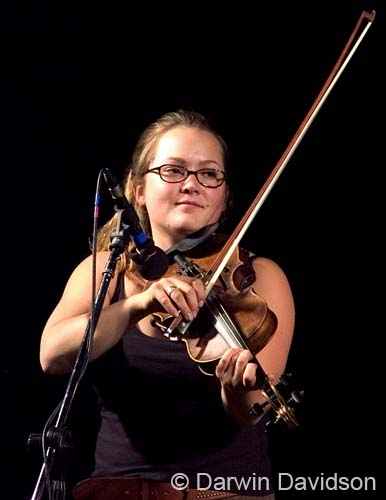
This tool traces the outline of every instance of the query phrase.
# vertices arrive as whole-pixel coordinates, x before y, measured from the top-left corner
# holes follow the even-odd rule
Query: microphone
[[[161,278],[165,273],[169,266],[169,260],[165,253],[159,247],[155,246],[152,238],[147,237],[143,231],[140,224],[139,218],[132,204],[129,203],[124,193],[117,180],[107,167],[103,171],[104,178],[113,200],[115,210],[122,210],[122,220],[127,224],[130,237],[136,247],[134,252],[130,253],[130,256],[135,263],[140,274],[147,280],[155,280]]]

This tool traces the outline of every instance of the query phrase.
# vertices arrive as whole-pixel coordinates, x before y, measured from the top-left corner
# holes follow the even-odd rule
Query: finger
[[[179,282],[174,282],[167,287],[166,292],[168,297],[181,312],[182,315],[189,321],[193,320],[197,315],[200,302],[203,302],[204,291],[202,282],[200,286],[197,282],[195,286],[193,283],[180,280]]]
[[[237,357],[232,359],[233,367],[233,383],[234,387],[243,386],[246,384],[244,378],[246,374],[246,369],[249,373],[250,369],[247,368],[253,364],[249,362],[251,361],[252,355],[250,351],[245,348],[238,353]]]
[[[250,362],[252,358],[252,354],[249,350],[236,348],[228,351],[223,356],[216,372],[216,374],[222,383],[234,389],[241,387],[249,388],[254,384],[256,369],[256,365]]]
[[[165,290],[166,295],[171,299],[171,298],[173,291],[177,289],[177,286],[173,284],[171,285],[169,285]]]
[[[216,369],[216,375],[219,379],[223,380],[223,379],[226,374],[229,380],[233,374],[234,368],[234,361],[242,350],[239,348],[228,348],[224,353],[218,362]]]
[[[201,307],[204,305],[205,297],[205,288],[203,283],[201,279],[197,279],[192,282],[192,285],[196,292],[198,301],[198,306]]]
[[[256,368],[257,368],[256,364],[252,363],[248,363],[245,368],[243,375],[243,384],[246,389],[255,390],[259,388],[261,388],[257,385],[256,372]]]
[[[182,293],[184,297],[183,297],[186,303],[191,310],[192,313],[197,313],[199,307],[203,304],[205,296],[205,292],[203,284],[200,279],[195,279],[192,281],[182,281],[178,283],[178,288]],[[173,295],[173,300],[177,300]]]
[[[181,314],[188,320],[190,321],[195,317],[187,304],[183,291],[179,289],[179,283],[178,286],[175,282],[163,280],[154,285],[154,297],[167,313],[177,317]]]
[[[162,307],[165,311],[175,317],[179,317],[179,310],[174,302],[171,298],[172,294],[174,293],[177,288],[170,284],[165,287],[165,285],[161,285],[157,284],[158,285],[154,285],[154,297],[156,300]]]
[[[180,288],[176,288],[174,292],[172,297],[170,297],[171,302],[176,306],[182,315],[186,320],[191,321],[193,320],[195,316],[195,312],[191,309],[187,301],[185,293]]]

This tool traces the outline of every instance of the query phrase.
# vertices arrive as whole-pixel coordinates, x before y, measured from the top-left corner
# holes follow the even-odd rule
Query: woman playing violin
[[[249,350],[232,347],[226,348],[216,363],[215,376],[206,376],[188,355],[184,342],[171,342],[152,321],[153,314],[161,311],[175,317],[181,316],[192,324],[205,303],[205,289],[201,278],[172,272],[155,281],[140,280],[135,270],[135,265],[126,251],[111,282],[95,332],[89,368],[101,402],[101,423],[96,443],[95,468],[91,478],[75,486],[74,497],[78,499],[117,498],[163,498],[167,493],[170,500],[189,498],[239,498],[244,495],[249,497],[274,498],[264,412],[256,417],[250,410],[252,403],[265,401],[256,379],[256,365]],[[205,117],[196,112],[180,110],[164,115],[143,132],[134,151],[124,188],[126,196],[136,209],[144,231],[153,238],[155,245],[166,251],[222,221],[230,199],[228,150],[224,142]],[[91,255],[71,273],[62,296],[46,323],[41,340],[40,359],[43,371],[54,374],[69,373],[72,369],[89,319],[92,276]],[[256,276],[252,288],[266,303],[277,319],[277,325],[270,340],[256,356],[269,379],[276,383],[285,368],[294,328],[294,304],[287,278],[279,266],[270,259],[258,256],[250,259]],[[109,253],[110,236],[115,227],[115,216],[99,230],[96,281],[98,287]]]

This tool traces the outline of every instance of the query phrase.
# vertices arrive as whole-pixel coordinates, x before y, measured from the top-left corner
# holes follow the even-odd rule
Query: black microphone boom
[[[129,235],[135,246],[135,250],[129,255],[135,263],[139,273],[147,280],[156,280],[162,277],[169,267],[169,260],[165,253],[159,247],[155,246],[152,238],[147,237],[143,231],[140,224],[139,218],[132,204],[129,203],[123,191],[118,182],[109,169],[105,168],[103,174],[105,181],[113,199],[115,210],[122,211],[122,220],[128,227]]]

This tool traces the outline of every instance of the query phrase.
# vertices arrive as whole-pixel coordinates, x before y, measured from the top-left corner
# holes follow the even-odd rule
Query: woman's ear
[[[133,187],[133,191],[135,198],[135,200],[139,206],[143,207],[146,205],[145,188],[144,184],[134,184]]]

